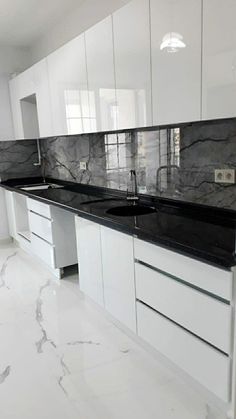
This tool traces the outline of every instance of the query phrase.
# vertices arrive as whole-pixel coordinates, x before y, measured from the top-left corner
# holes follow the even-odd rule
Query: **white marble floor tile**
[[[206,419],[207,409],[204,402],[197,393],[182,382],[141,347],[112,323],[91,303],[84,299],[78,289],[76,278],[71,278],[61,281],[57,280],[38,262],[33,258],[14,246],[5,246],[0,248],[0,419]]]

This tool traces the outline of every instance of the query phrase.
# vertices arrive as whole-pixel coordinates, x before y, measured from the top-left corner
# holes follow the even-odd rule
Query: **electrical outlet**
[[[86,170],[87,168],[87,162],[80,162],[80,170]]]
[[[218,183],[234,184],[235,182],[235,170],[233,169],[217,169],[214,171],[215,177],[215,182]]]
[[[224,172],[224,177],[225,183],[234,184],[235,182],[235,170],[233,169],[225,169]]]

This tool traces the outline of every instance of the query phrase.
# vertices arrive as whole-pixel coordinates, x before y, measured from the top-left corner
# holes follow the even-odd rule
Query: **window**
[[[68,134],[77,134],[81,132],[87,132],[96,130],[96,122],[95,101],[94,92],[85,90],[69,89],[70,90],[65,90],[64,94],[65,98],[66,116]]]

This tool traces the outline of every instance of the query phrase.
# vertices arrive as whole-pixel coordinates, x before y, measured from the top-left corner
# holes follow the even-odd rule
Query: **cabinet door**
[[[6,74],[2,74],[0,77],[0,132],[0,140],[12,140],[14,137],[14,133],[13,122],[9,90],[9,76]]]
[[[19,77],[16,77],[9,81],[10,98],[12,113],[13,120],[14,134],[14,138],[17,139],[22,139],[24,138],[24,134],[22,120],[21,110],[19,98]]]
[[[49,90],[47,64],[46,59],[44,59],[39,62],[14,78],[10,82],[10,87],[11,99],[15,136],[17,139],[28,138],[36,138],[39,136],[43,137],[52,135],[52,129],[51,108]]]
[[[128,327],[133,331],[136,332],[136,313],[135,296],[134,273],[133,239],[132,237],[105,227],[101,227],[102,258],[103,270],[104,293],[105,307],[113,316]]]
[[[85,39],[83,33],[82,35],[74,39],[55,51],[47,57],[48,64],[49,82],[51,101],[53,128],[53,135],[58,135],[77,134],[91,131],[91,125],[89,107],[89,96],[87,78],[86,62],[85,57]]]
[[[149,0],[134,0],[113,14],[114,36],[114,47],[117,103],[117,113],[118,129],[141,127],[152,125],[151,106],[151,82],[150,59],[150,40],[149,17]]]
[[[17,239],[16,217],[15,211],[14,198],[14,193],[6,190],[5,192],[6,204],[8,221],[9,231],[10,236],[14,238],[15,239]]]
[[[75,216],[76,224],[77,250],[78,254],[79,272],[79,282],[81,291],[82,291],[100,305],[104,306],[103,288],[102,271],[101,246],[100,235],[100,225]]]
[[[226,0],[222,2],[221,0],[203,0],[203,89],[202,93],[203,103],[203,113],[202,115],[203,119],[211,119],[229,117],[236,117],[236,27],[235,23],[236,9],[236,4],[235,0]]]
[[[1,221],[0,228],[0,240],[9,238],[9,226],[7,210],[6,203],[6,196],[5,192],[8,192],[1,188],[0,189],[0,217]]]
[[[201,99],[201,0],[151,0],[151,6],[152,76],[153,116],[154,125],[198,120],[200,119]]]
[[[88,75],[88,84],[92,101],[90,104],[90,116],[93,120],[95,117],[93,128],[96,131],[104,131],[116,129],[116,114],[115,107],[116,103],[113,50],[112,23],[111,16],[94,26],[85,33],[86,45],[86,51]]]

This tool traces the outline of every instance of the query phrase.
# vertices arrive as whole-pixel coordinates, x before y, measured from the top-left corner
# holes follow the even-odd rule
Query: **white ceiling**
[[[49,30],[51,26],[56,24],[61,21],[66,14],[70,13],[73,9],[83,4],[87,0],[0,0],[0,45],[9,46],[22,46],[26,47],[31,45],[35,40],[44,35],[45,32]]]

